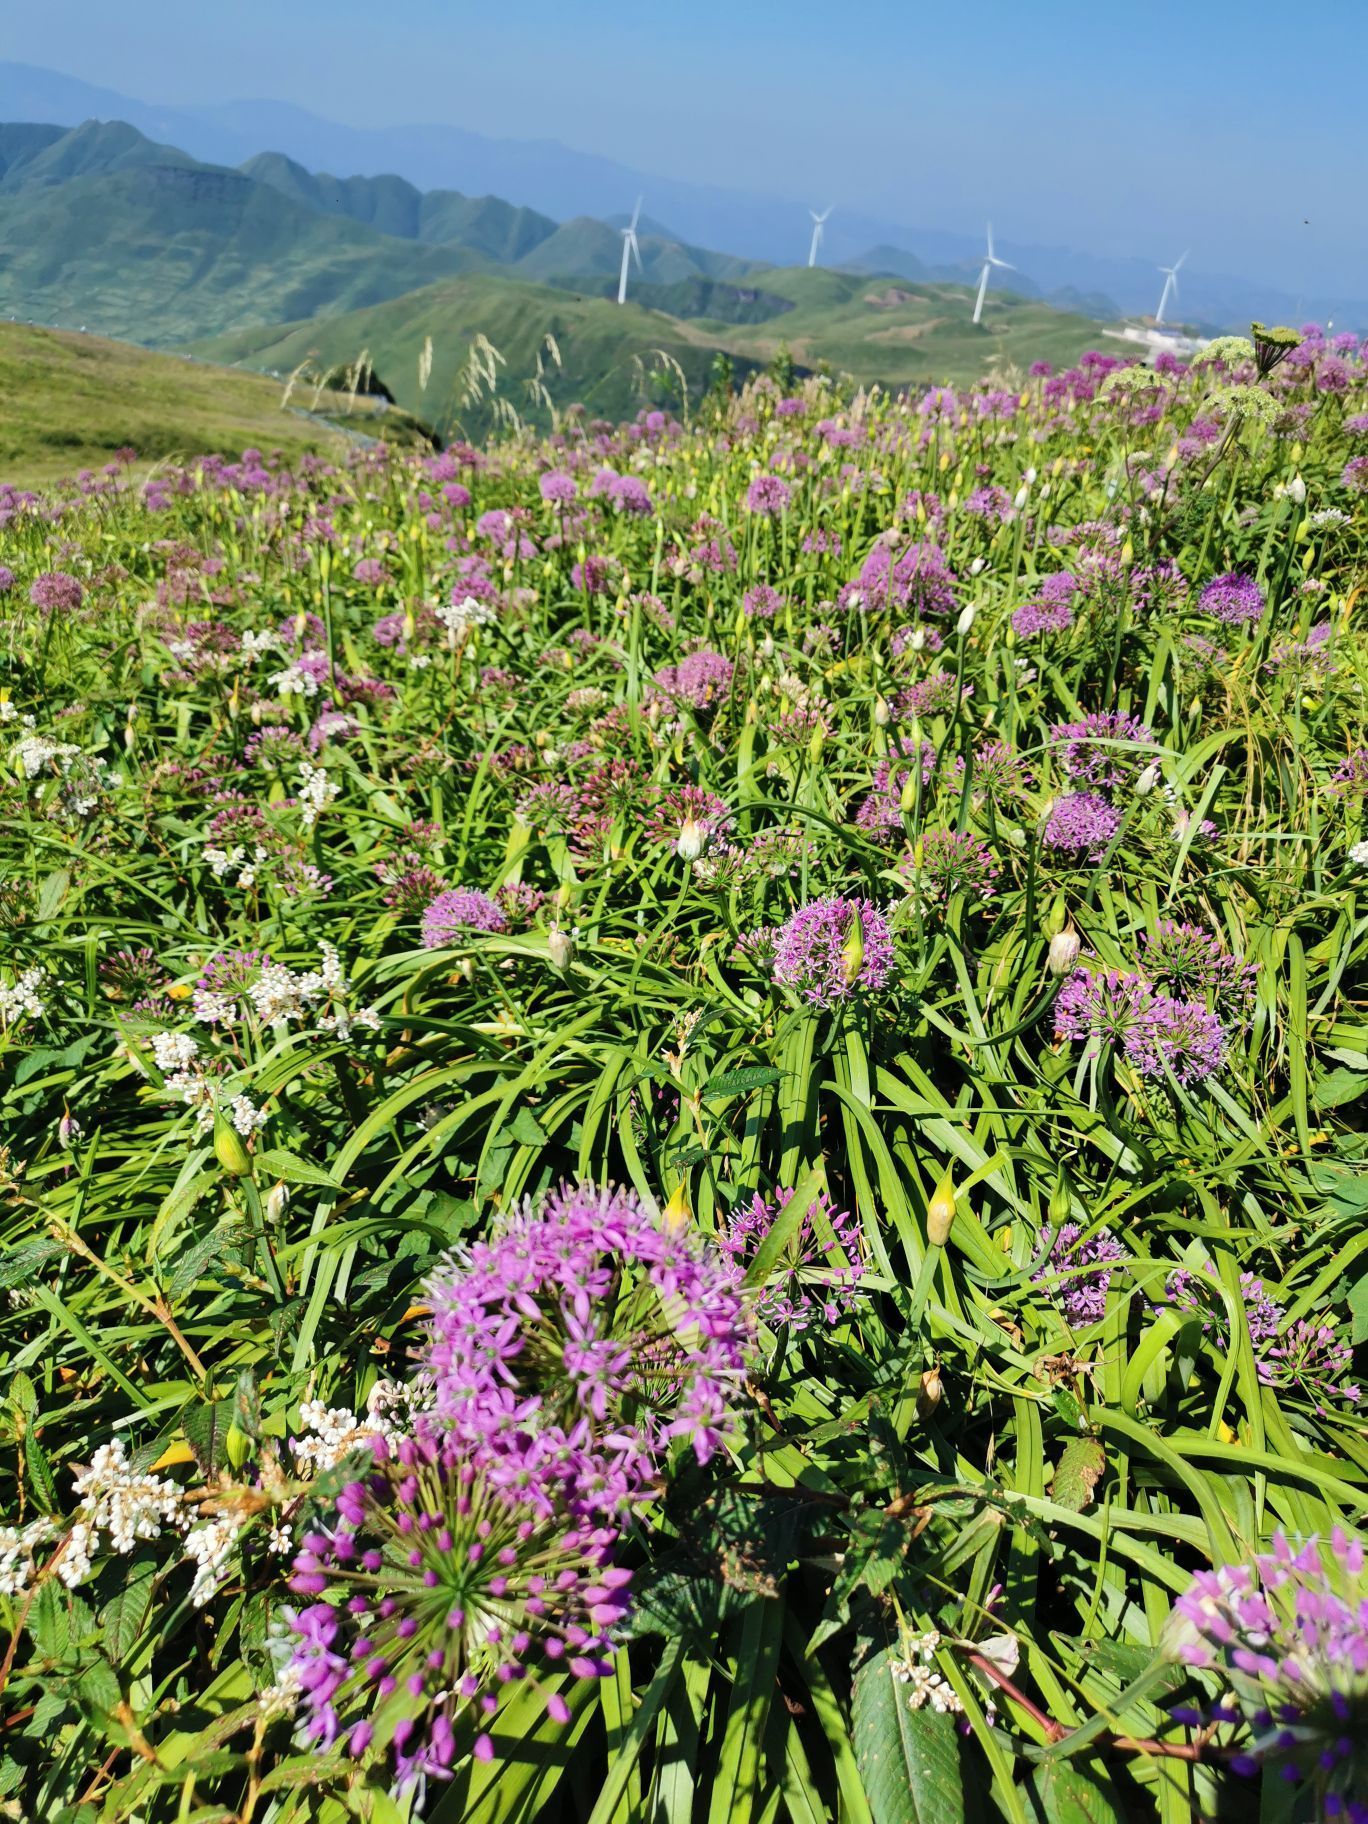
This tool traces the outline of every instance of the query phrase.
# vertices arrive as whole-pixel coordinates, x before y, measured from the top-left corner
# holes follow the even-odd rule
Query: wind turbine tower
[[[1178,293],[1177,274],[1188,256],[1186,250],[1171,267],[1162,267],[1158,269],[1164,276],[1165,281],[1155,316],[1156,327],[1163,323],[1165,311],[1172,299],[1176,299]]]
[[[977,295],[972,320],[977,325],[980,320],[992,268],[1011,271],[1016,269],[1009,263],[1002,260],[995,255],[992,227],[990,222],[987,226],[986,245],[986,254],[980,275]]]
[[[821,213],[809,211],[813,223],[813,227],[807,264],[809,268],[815,267],[824,236],[824,225],[832,212],[834,204]]]
[[[617,300],[619,305],[626,302],[629,262],[634,257],[639,272],[643,269],[636,233],[643,200],[639,196],[629,226],[621,230],[623,241],[622,255]]]

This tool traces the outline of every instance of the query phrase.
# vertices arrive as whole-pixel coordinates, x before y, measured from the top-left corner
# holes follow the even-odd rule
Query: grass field
[[[1368,1457],[1360,1385],[1368,1334],[1368,637],[1368,366],[1352,338],[1257,329],[1157,371],[1103,355],[925,394],[864,393],[784,368],[610,425],[588,415],[444,450],[219,456],[0,498],[0,1625],[0,1817],[65,1824],[761,1824],[1356,1824],[1368,1803]],[[343,322],[409,400],[435,293],[389,329]],[[778,274],[804,321],[863,322],[844,280]],[[649,346],[645,312],[560,300],[567,351],[610,325]],[[479,312],[434,346],[428,395],[449,390]],[[931,339],[935,290],[884,316]],[[547,297],[533,294],[517,354],[545,351]],[[206,421],[226,437],[232,415],[204,370]],[[236,379],[263,418],[276,389]]]
[[[408,436],[405,413],[379,414],[373,401],[300,388],[292,397],[293,409],[281,406],[285,388],[280,381],[92,336],[0,322],[0,482],[29,487],[110,463],[121,449],[133,449],[139,467],[207,452],[235,455],[250,446],[280,451],[292,459],[308,449],[339,455],[349,440],[328,420],[330,413],[364,436]]]

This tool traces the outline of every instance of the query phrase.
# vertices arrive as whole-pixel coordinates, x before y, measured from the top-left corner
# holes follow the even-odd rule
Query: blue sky
[[[1133,7],[1065,0],[924,5],[923,0],[786,0],[512,0],[479,6],[430,0],[233,0],[229,6],[154,0],[115,10],[104,0],[49,0],[8,18],[3,53],[152,100],[180,103],[271,96],[359,126],[438,120],[509,138],[551,138],[671,175],[878,211],[926,228],[971,231],[990,213],[1002,237],[1170,259],[1189,246],[1207,267],[1279,275],[1289,288],[1368,288],[1368,119],[1355,96],[1368,38],[1364,0],[1329,0],[1302,13],[1265,0],[1141,0]]]

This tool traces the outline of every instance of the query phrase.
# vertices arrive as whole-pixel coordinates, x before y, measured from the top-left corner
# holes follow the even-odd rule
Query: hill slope
[[[308,449],[342,452],[348,440],[340,429],[303,409],[282,409],[282,386],[277,381],[95,337],[0,322],[0,396],[7,404],[0,418],[0,483],[33,486],[109,462],[117,449],[131,447],[144,462],[208,452],[236,455],[249,445],[294,455]],[[327,396],[318,401],[319,412],[348,412],[348,423],[363,433],[401,441],[410,428],[403,413],[377,413],[372,402]],[[312,393],[304,388],[295,395],[301,408],[313,405]]]

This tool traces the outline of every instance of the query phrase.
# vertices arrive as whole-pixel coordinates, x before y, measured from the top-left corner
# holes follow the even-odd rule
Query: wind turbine
[[[809,268],[815,267],[824,235],[824,224],[832,212],[834,204],[821,213],[809,211],[813,225],[808,261]]]
[[[1004,270],[1015,270],[1014,266],[998,258],[995,253],[991,223],[987,223],[987,230],[985,259],[981,270],[978,291],[972,321],[977,325],[980,321],[991,269],[995,267]]]
[[[642,271],[642,262],[636,235],[636,230],[642,206],[642,199],[638,197],[629,226],[620,231],[623,237],[623,244],[617,302],[621,305],[626,301],[627,284],[630,258],[635,258],[638,270]]]
[[[1171,298],[1176,298],[1178,290],[1177,274],[1188,256],[1186,250],[1171,267],[1162,267],[1158,269],[1165,277],[1165,282],[1155,316],[1156,327],[1162,324],[1165,311]]]

